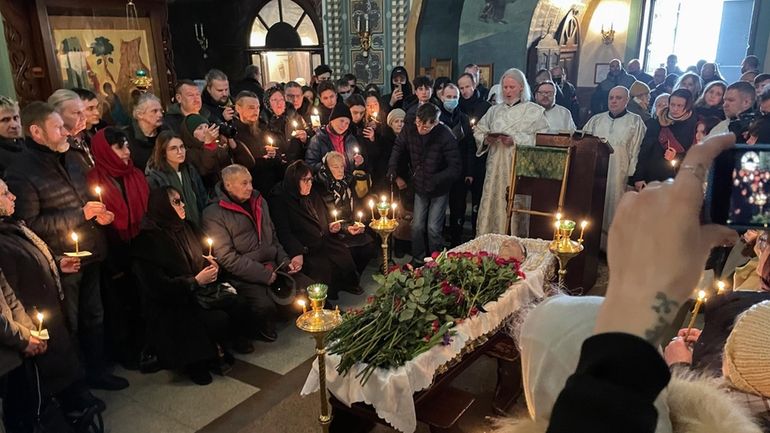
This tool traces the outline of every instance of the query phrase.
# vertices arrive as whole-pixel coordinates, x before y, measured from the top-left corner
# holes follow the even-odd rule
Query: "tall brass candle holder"
[[[380,217],[376,219],[374,218],[374,214],[372,214],[372,220],[369,225],[380,236],[382,241],[381,246],[383,253],[383,274],[387,273],[389,260],[388,251],[388,241],[389,237],[396,229],[399,225],[395,217],[395,207],[393,207],[393,214],[391,218],[388,217],[388,213],[391,209],[391,204],[387,202],[386,196],[382,196],[380,201],[376,206],[378,212]],[[370,201],[369,206],[373,209],[374,205],[374,201]]]
[[[557,257],[559,264],[558,279],[560,287],[564,285],[564,280],[567,273],[567,265],[569,261],[583,251],[583,231],[587,225],[586,221],[581,224],[582,229],[580,238],[576,241],[570,240],[576,225],[574,221],[557,219],[555,226],[555,234],[554,239],[549,245],[549,251]]]
[[[321,413],[319,417],[322,432],[328,433],[332,418],[329,408],[329,403],[327,398],[325,356],[326,352],[324,341],[326,335],[340,324],[342,320],[338,307],[333,311],[324,309],[328,288],[325,284],[314,284],[307,287],[307,291],[311,306],[311,310],[307,311],[304,301],[300,301],[303,308],[303,313],[296,321],[296,325],[299,329],[312,335],[315,340],[316,355],[318,362],[320,396],[321,402]]]

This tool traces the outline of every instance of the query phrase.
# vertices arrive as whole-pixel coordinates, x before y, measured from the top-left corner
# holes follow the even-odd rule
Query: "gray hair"
[[[160,99],[152,93],[143,93],[138,99],[133,109],[132,113],[134,118],[137,118],[137,116],[145,111],[145,106],[148,102],[155,101],[161,103]]]
[[[52,105],[57,112],[61,111],[61,106],[66,102],[72,100],[76,100],[80,101],[80,96],[75,92],[71,90],[67,89],[58,89],[50,95],[47,101],[50,105]]]
[[[206,87],[210,87],[212,81],[215,80],[228,81],[228,77],[225,73],[218,69],[212,69],[204,76],[206,83]]]
[[[250,174],[248,169],[244,166],[239,164],[232,164],[222,169],[221,174],[223,183],[227,184],[234,177],[240,174]]]
[[[344,165],[345,160],[345,156],[341,153],[336,151],[329,151],[324,157],[324,161],[327,166],[331,161],[332,161],[336,159],[341,161]]]
[[[443,94],[443,93],[446,89],[451,88],[452,88],[456,91],[458,96],[460,95],[460,93],[459,89],[455,84],[450,82],[451,83],[446,83],[443,87],[441,91],[442,96]]]
[[[516,68],[511,68],[506,71],[502,74],[500,81],[501,93],[502,93],[503,83],[506,78],[511,78],[518,82],[522,86],[522,90],[520,98],[521,101],[531,101],[532,96],[530,87],[527,81],[524,73],[520,70]],[[502,98],[502,94],[498,97],[498,101]]]
[[[13,100],[12,98],[1,95],[0,96],[0,110],[19,110],[19,106],[17,101]]]

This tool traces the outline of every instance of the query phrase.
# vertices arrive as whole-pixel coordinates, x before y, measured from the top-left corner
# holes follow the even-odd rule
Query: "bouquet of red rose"
[[[367,366],[356,375],[364,385],[376,368],[387,368],[398,367],[438,344],[450,344],[454,324],[484,311],[484,305],[499,298],[513,283],[525,277],[517,260],[504,258],[483,251],[478,253],[462,252],[434,253],[431,260],[422,267],[414,270],[410,265],[392,268],[387,274],[374,276],[380,287],[364,308],[346,312],[342,324],[327,336],[328,352],[340,355],[341,360],[336,370],[345,376],[355,364],[361,362]]]

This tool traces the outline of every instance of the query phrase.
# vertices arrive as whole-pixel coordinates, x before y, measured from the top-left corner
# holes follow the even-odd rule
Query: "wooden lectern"
[[[612,152],[611,147],[603,140],[593,136],[577,132],[573,134],[536,134],[536,147],[559,148],[565,151],[567,167],[560,167],[567,175],[566,190],[563,196],[563,207],[561,211],[565,217],[574,220],[579,225],[582,219],[588,220],[590,224],[586,231],[584,242],[584,251],[569,262],[565,285],[572,294],[585,294],[595,283],[597,275],[609,157]],[[516,195],[526,195],[531,197],[530,208],[533,212],[525,212],[530,215],[529,228],[529,237],[547,239],[552,239],[554,234],[554,222],[563,185],[561,179],[518,175],[513,180]],[[528,157],[537,157],[537,152],[530,152]],[[554,172],[560,169],[554,166]],[[577,240],[577,232],[573,239]]]

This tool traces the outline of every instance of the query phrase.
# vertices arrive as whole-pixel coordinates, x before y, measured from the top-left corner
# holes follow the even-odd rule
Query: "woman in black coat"
[[[13,217],[15,196],[9,191],[4,181],[0,180],[0,268],[17,297],[26,308],[29,315],[34,318],[33,307],[44,314],[44,328],[49,331],[48,350],[35,358],[39,373],[40,390],[43,397],[57,396],[65,410],[81,409],[94,404],[104,405],[90,394],[84,384],[82,367],[75,348],[74,341],[66,325],[66,318],[62,309],[63,293],[60,278],[61,273],[74,273],[80,270],[80,259],[55,256],[45,243],[20,220]]]
[[[338,222],[334,224],[320,195],[312,190],[313,176],[309,166],[302,161],[297,161],[288,166],[283,182],[274,187],[269,201],[271,216],[277,230],[280,242],[293,261],[300,257],[303,273],[313,279],[329,286],[329,299],[333,300],[338,299],[338,291],[343,290],[355,294],[360,294],[364,291],[359,287],[359,277],[354,260],[347,246],[334,235],[342,229],[342,225]]]
[[[221,309],[204,309],[198,302],[196,291],[217,281],[219,267],[212,257],[204,257],[205,252],[202,244],[203,234],[194,226],[185,220],[184,203],[179,192],[172,187],[166,186],[154,190],[150,193],[147,216],[140,234],[132,243],[132,254],[134,261],[134,269],[143,291],[148,340],[162,365],[167,368],[183,368],[195,383],[205,385],[212,381],[208,367],[226,356],[222,345],[240,329],[244,329],[244,306],[233,300],[231,306]]]

